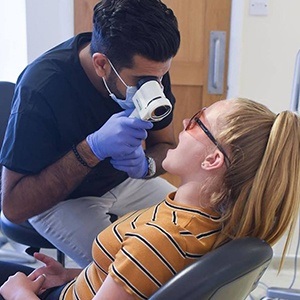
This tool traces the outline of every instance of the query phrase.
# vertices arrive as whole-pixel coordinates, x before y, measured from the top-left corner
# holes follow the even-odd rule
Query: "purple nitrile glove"
[[[119,113],[112,115],[100,129],[93,133],[87,136],[86,140],[92,151],[96,155],[99,160],[103,160],[108,157],[121,158],[135,151],[141,144],[142,140],[146,139],[147,135],[147,130],[152,128],[153,126],[152,122],[142,120],[137,118],[130,118],[128,117],[133,110],[126,110]]]
[[[148,162],[146,158],[145,153],[141,145],[136,150],[129,154],[119,159],[112,158],[111,163],[114,167],[116,169],[123,171],[127,173],[129,177],[134,178],[143,178],[147,175],[148,171]]]

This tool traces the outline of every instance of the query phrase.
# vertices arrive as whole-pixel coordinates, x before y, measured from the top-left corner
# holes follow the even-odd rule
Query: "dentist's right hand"
[[[152,128],[153,126],[152,122],[142,120],[137,118],[130,118],[128,117],[133,110],[126,110],[119,113],[112,115],[100,129],[93,133],[87,136],[86,140],[92,151],[99,160],[103,160],[108,157],[111,157],[115,159],[121,158],[135,151],[141,144],[142,140],[145,140],[147,136],[147,130]]]

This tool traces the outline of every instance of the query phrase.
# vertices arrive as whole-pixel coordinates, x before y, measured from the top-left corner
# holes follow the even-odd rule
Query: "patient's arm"
[[[105,280],[101,287],[93,299],[96,300],[104,300],[102,299],[109,300],[120,300],[118,299],[127,300],[133,300],[134,298],[133,296],[126,292],[124,288],[115,281],[113,279],[110,275],[108,275]]]

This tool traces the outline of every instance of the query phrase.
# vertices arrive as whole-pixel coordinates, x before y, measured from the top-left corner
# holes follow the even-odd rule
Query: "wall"
[[[300,0],[268,0],[268,16],[253,16],[249,15],[249,0],[233,0],[232,31],[232,40],[230,56],[229,86],[228,97],[241,96],[251,98],[259,101],[265,104],[276,112],[290,108],[290,102],[296,55],[300,48],[300,24],[299,20],[300,4]]]
[[[17,0],[0,0],[0,39],[1,43],[0,52],[0,80],[5,81],[10,81],[15,82],[17,75],[27,64],[27,53],[26,26],[25,5],[25,1]]]
[[[73,0],[50,0],[46,1],[36,0],[26,0],[27,31],[27,40],[28,62],[30,62],[42,53],[47,50],[72,36],[74,31],[73,10],[74,12],[73,4]]]
[[[0,47],[0,80],[16,82],[17,77],[24,67],[42,53],[52,47],[72,36],[74,31],[73,12],[73,0],[50,0],[46,1],[34,0],[0,0],[0,38],[2,47]]]

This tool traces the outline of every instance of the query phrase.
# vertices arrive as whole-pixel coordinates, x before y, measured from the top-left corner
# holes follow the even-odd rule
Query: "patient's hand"
[[[46,265],[38,268],[34,271],[28,276],[31,280],[34,280],[40,276],[40,275],[44,274],[46,275],[46,279],[43,284],[41,292],[42,292],[46,289],[53,287],[62,285],[70,281],[76,277],[80,273],[81,269],[68,269],[64,268],[61,264],[51,257],[41,253],[34,253],[34,257]]]
[[[7,281],[0,287],[0,294],[7,300],[17,300],[30,299],[34,300],[35,299],[40,299],[36,296],[40,291],[42,286],[45,280],[45,276],[43,275],[38,276],[35,280],[32,280],[23,273],[18,272],[14,275],[9,277]]]

